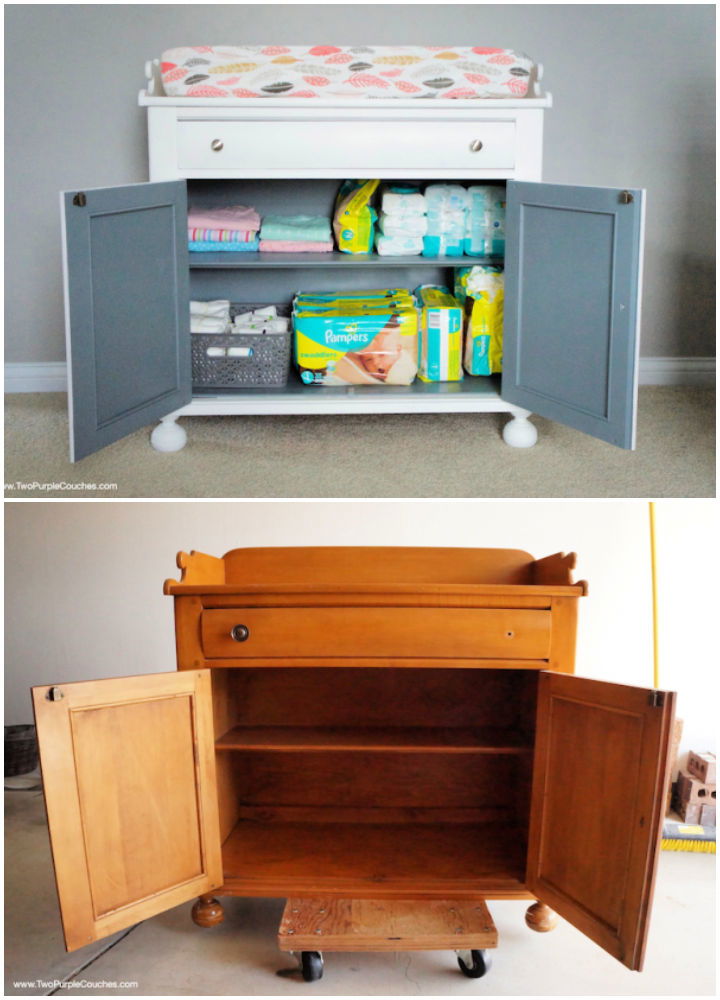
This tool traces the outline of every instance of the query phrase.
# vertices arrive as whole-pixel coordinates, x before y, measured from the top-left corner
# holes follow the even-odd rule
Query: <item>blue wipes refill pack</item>
[[[293,324],[295,335],[295,358],[301,380],[308,385],[410,385],[417,375],[418,329],[418,311],[412,294],[407,289],[381,289],[357,292],[300,293],[295,297],[293,308]]]
[[[418,377],[425,382],[460,381],[463,377],[462,357],[463,335],[463,308],[445,287],[428,285],[419,287],[414,291],[420,312],[420,326],[418,360]]]

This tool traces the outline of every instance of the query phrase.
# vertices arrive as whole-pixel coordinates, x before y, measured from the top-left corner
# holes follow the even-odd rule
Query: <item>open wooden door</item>
[[[54,865],[66,946],[71,951],[222,885],[222,874],[209,671],[186,671],[33,688],[33,698]]]
[[[644,191],[612,189],[509,181],[507,187],[504,336],[502,399],[623,448],[635,448],[637,379],[644,215]]]
[[[189,324],[189,282],[187,240],[187,194],[184,180],[65,192],[61,198],[71,461],[75,462],[188,403],[191,398],[191,358]]]
[[[542,671],[539,678],[537,727],[526,885],[531,892],[628,967],[638,971],[642,967],[666,795],[669,736],[674,712],[674,694]]]

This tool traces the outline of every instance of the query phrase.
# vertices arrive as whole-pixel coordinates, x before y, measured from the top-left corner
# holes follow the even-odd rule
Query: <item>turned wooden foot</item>
[[[551,908],[541,902],[536,902],[527,909],[525,916],[526,924],[533,930],[539,932],[548,932],[556,927],[558,920],[558,916]]]
[[[224,913],[223,908],[219,901],[211,895],[201,895],[192,908],[192,919],[198,925],[204,927],[213,927],[220,923],[224,920]]]

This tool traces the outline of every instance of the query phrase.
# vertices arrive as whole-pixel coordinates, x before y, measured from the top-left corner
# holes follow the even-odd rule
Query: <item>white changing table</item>
[[[644,192],[541,184],[543,116],[552,99],[540,91],[536,71],[528,98],[475,100],[171,98],[163,95],[157,62],[147,64],[148,84],[138,97],[148,116],[150,184],[64,193],[72,458],[79,458],[158,418],[151,440],[157,451],[179,451],[187,440],[178,418],[193,415],[461,412],[508,412],[512,418],[503,429],[504,441],[519,448],[534,445],[538,433],[528,418],[534,411],[625,447],[634,447],[637,345]],[[452,283],[452,268],[483,262],[478,258],[377,257],[342,254],[186,253],[186,191],[210,204],[228,200],[288,211],[329,210],[339,181],[357,176],[427,181],[499,181],[507,183],[505,350],[503,377],[467,377],[460,383],[421,383],[405,387],[307,387],[293,375],[286,388],[193,394],[189,362],[188,299],[229,298],[235,301],[289,301],[295,291],[356,287],[413,287],[421,283]],[[141,309],[117,327],[129,284]]]

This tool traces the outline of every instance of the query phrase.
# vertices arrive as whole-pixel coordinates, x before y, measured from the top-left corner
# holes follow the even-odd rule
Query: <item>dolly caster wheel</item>
[[[323,960],[321,952],[311,951],[303,951],[301,954],[301,969],[304,982],[313,982],[321,979],[323,974]]]
[[[458,952],[458,964],[462,972],[466,977],[475,979],[483,977],[489,970],[491,966],[491,960],[486,951],[481,950],[466,951]]]

